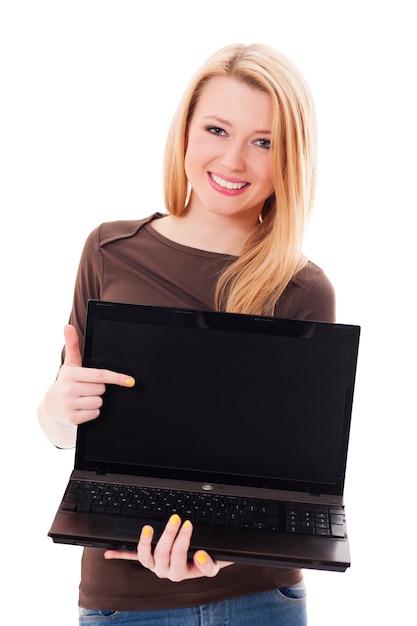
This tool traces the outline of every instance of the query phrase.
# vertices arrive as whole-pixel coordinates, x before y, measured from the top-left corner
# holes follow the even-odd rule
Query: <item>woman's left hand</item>
[[[152,526],[144,526],[137,547],[137,553],[132,552],[107,550],[104,558],[111,559],[119,559],[136,560],[160,578],[165,578],[178,583],[183,580],[201,577],[215,577],[221,569],[233,563],[222,561],[213,561],[206,551],[200,550],[195,553],[192,560],[187,557],[193,529],[192,523],[187,519],[182,525],[179,515],[173,514],[170,518],[162,534],[153,551],[152,546],[153,530]]]

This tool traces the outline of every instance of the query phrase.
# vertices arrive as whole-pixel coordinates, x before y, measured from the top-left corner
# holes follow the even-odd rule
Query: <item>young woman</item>
[[[88,298],[210,310],[218,310],[292,318],[334,321],[334,290],[322,270],[305,258],[301,250],[304,230],[312,208],[316,174],[316,131],[314,105],[302,75],[286,57],[265,45],[230,45],[213,54],[194,76],[179,105],[168,134],[165,156],[165,213],[155,213],[144,220],[107,222],[95,229],[87,238],[77,276],[70,322],[65,328],[65,353],[59,375],[39,406],[39,421],[46,435],[58,447],[74,447],[77,424],[99,417],[106,384],[133,385],[135,381],[126,373],[81,367],[81,349]],[[136,553],[84,549],[79,599],[81,624],[221,625],[278,624],[295,626],[306,624],[305,592],[301,570],[239,565],[214,561],[206,551],[198,551],[190,561],[186,555],[193,529],[191,522],[174,515],[167,522],[166,528],[154,550],[151,545],[153,528],[143,527]]]

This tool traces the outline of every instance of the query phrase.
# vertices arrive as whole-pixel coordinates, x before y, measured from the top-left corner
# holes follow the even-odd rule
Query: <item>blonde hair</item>
[[[181,216],[186,215],[188,187],[184,166],[187,128],[205,84],[213,77],[230,76],[242,81],[251,87],[266,92],[271,96],[273,111],[272,138],[270,152],[274,193],[265,201],[259,223],[246,239],[241,256],[228,267],[218,280],[215,297],[216,309],[242,313],[273,315],[276,303],[290,280],[306,263],[301,247],[307,222],[313,206],[316,178],[316,125],[315,110],[310,91],[298,69],[282,54],[264,44],[237,44],[221,48],[206,61],[191,81],[180,102],[171,124],[166,143],[164,162],[164,188],[166,208],[172,215]]]

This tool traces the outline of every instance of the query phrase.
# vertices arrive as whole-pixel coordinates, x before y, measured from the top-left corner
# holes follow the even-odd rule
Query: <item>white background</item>
[[[104,220],[137,218],[162,209],[161,167],[164,138],[175,105],[193,71],[217,48],[228,43],[261,41],[283,51],[301,68],[315,95],[319,123],[319,179],[315,213],[304,246],[310,258],[323,267],[335,286],[338,298],[337,321],[362,325],[362,335],[346,488],[346,499],[353,566],[344,574],[307,571],[310,626],[412,623],[415,544],[408,526],[415,521],[414,423],[415,419],[415,314],[414,231],[416,161],[415,28],[411,1],[230,0],[190,1],[3,0],[0,6],[0,158],[2,234],[1,256],[2,454],[1,514],[2,624],[76,625],[80,548],[54,545],[46,535],[73,461],[73,451],[59,451],[46,441],[37,426],[36,407],[57,372],[79,255],[89,231]],[[23,490],[29,501],[19,505],[15,490]]]

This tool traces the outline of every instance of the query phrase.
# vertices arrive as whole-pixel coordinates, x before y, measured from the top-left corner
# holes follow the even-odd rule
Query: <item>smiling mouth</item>
[[[209,174],[211,178],[216,184],[225,189],[234,190],[239,190],[249,185],[249,183],[243,182],[233,182],[227,181],[212,173]]]

